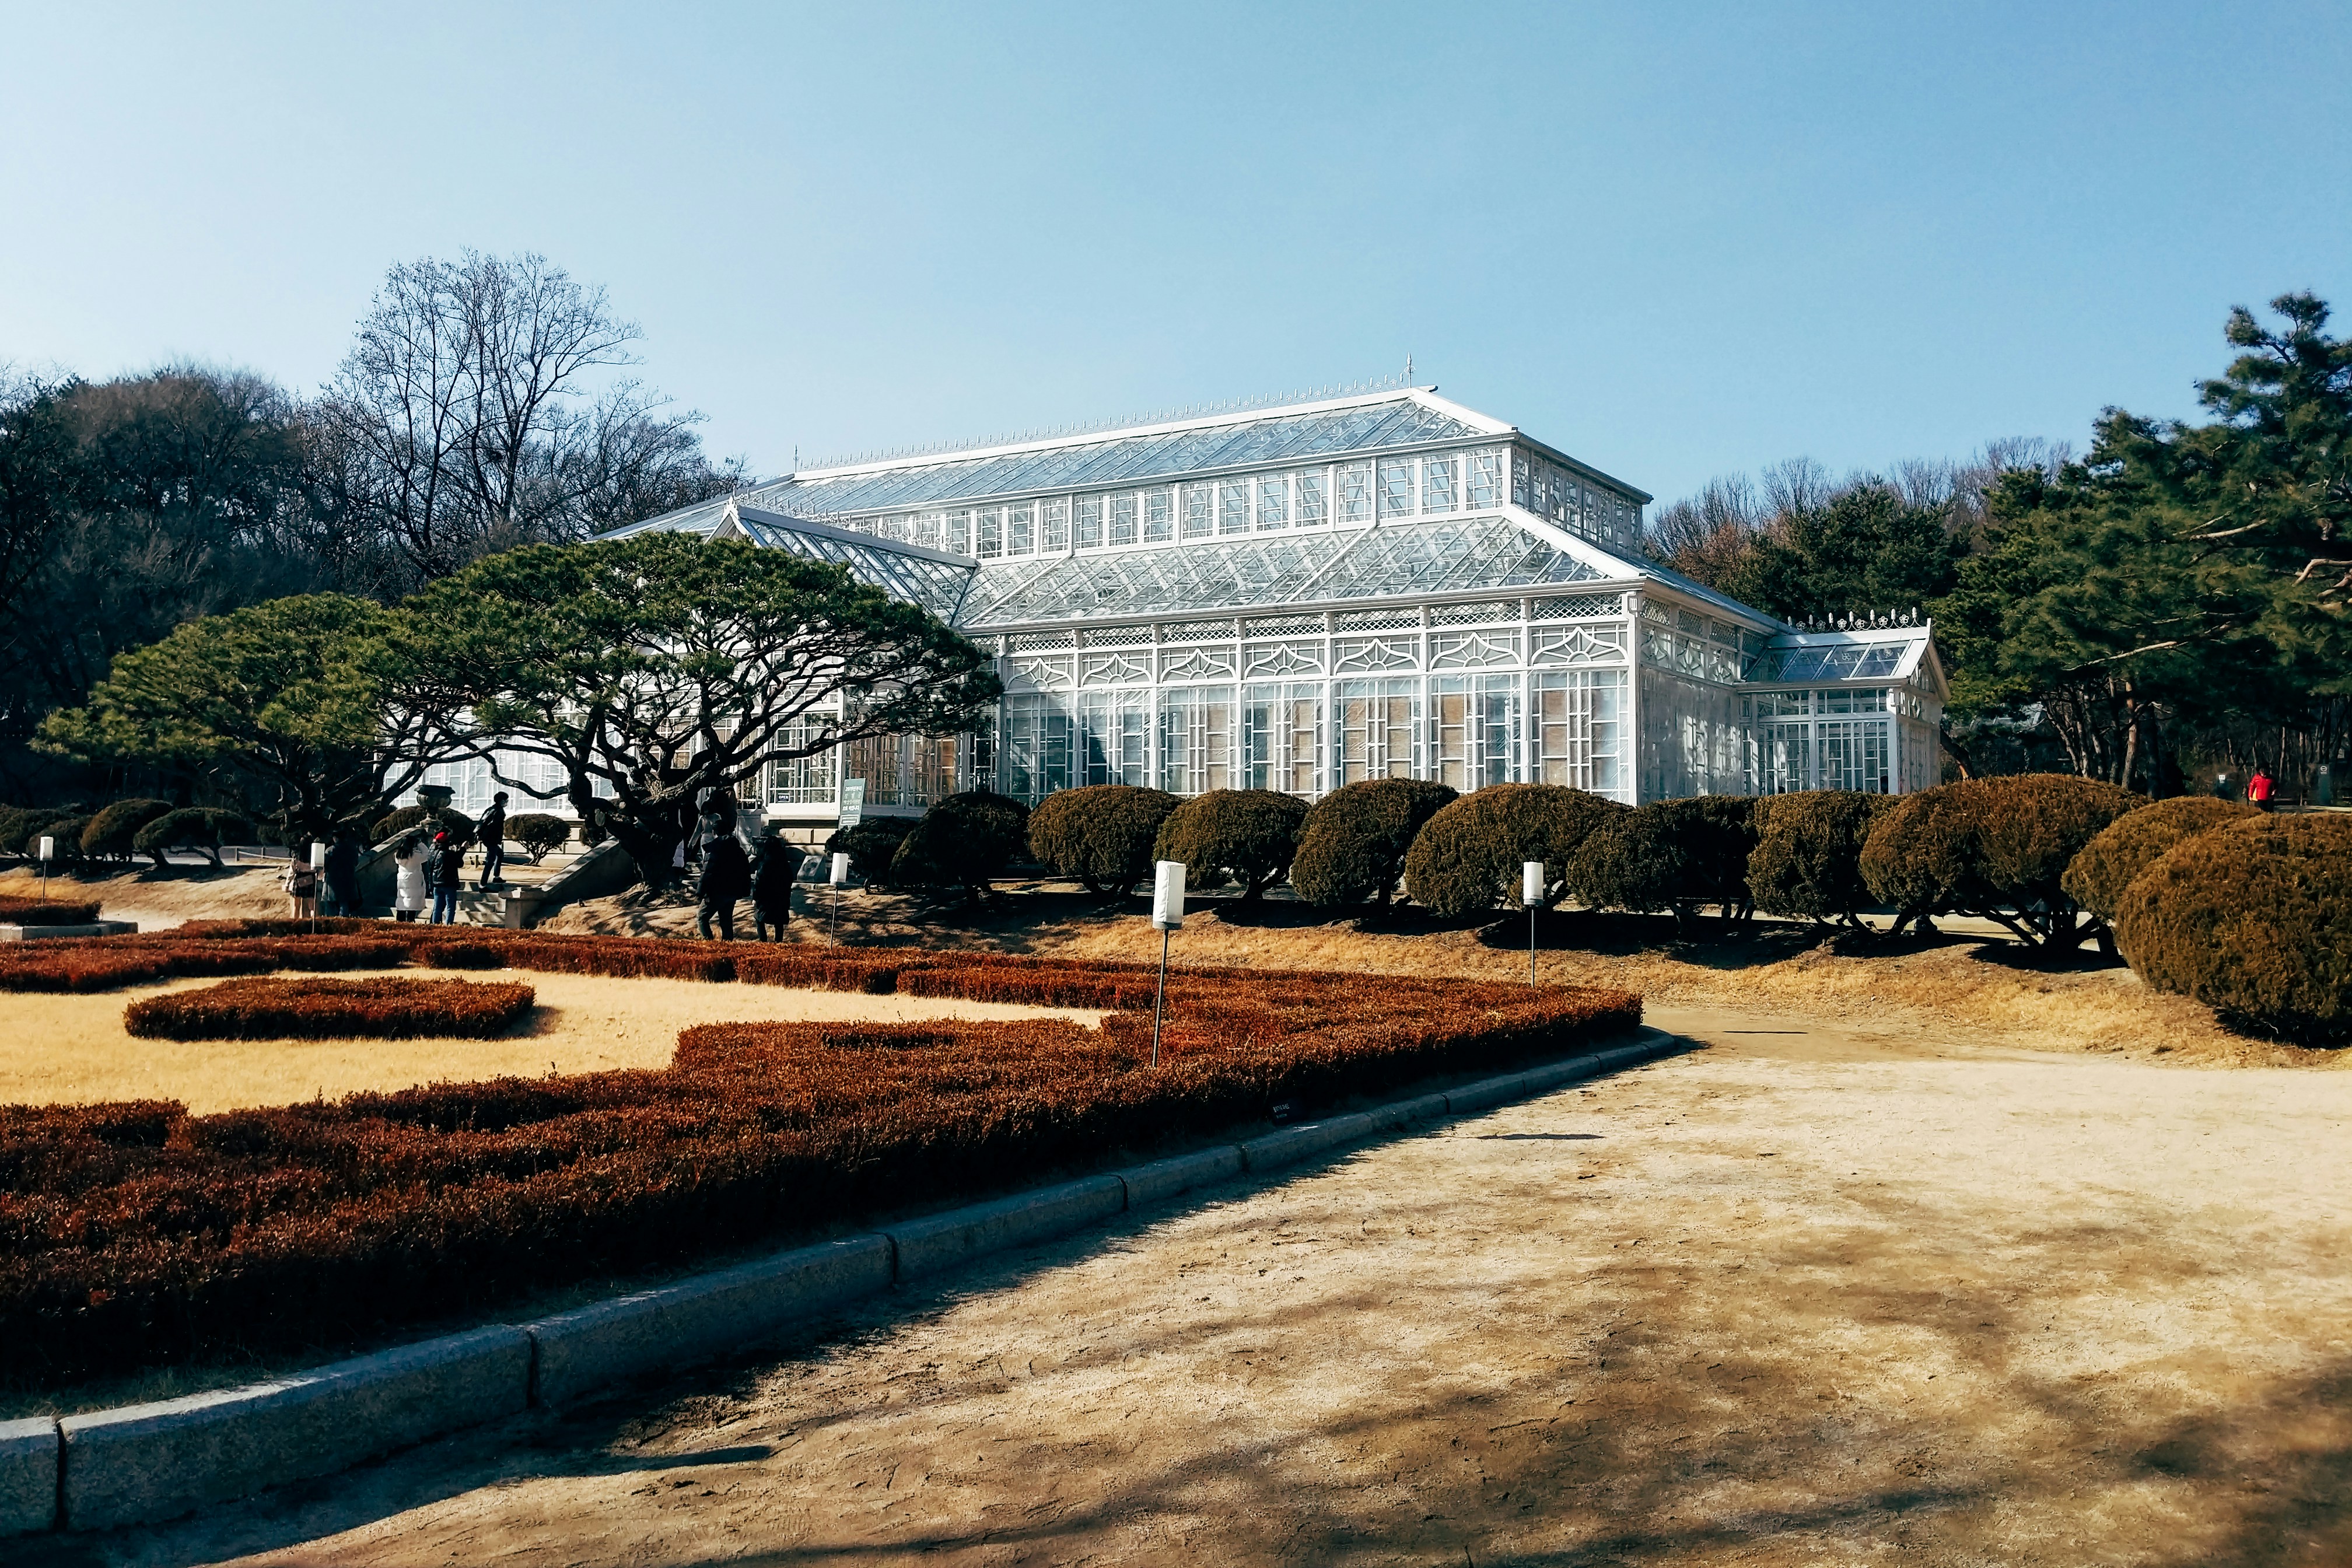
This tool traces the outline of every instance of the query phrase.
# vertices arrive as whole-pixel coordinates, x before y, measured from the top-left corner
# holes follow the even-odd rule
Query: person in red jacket
[[[2257,766],[2249,780],[2246,794],[2247,799],[2260,810],[2270,811],[2273,783],[2264,770]]]

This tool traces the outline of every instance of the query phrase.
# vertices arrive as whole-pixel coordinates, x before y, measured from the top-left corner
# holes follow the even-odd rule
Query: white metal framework
[[[948,620],[995,654],[1006,690],[991,734],[870,742],[770,771],[763,804],[772,816],[829,820],[842,779],[865,777],[869,810],[915,810],[955,788],[990,787],[1034,801],[1058,788],[1097,783],[1149,784],[1178,793],[1257,786],[1313,797],[1363,777],[1427,776],[1465,790],[1516,780],[1575,785],[1624,800],[1829,787],[1901,793],[1934,784],[1941,766],[1935,738],[1946,689],[1927,626],[1803,632],[1647,561],[1640,551],[1643,492],[1423,386],[970,451],[807,470],[634,526],[745,540],[829,560]]]

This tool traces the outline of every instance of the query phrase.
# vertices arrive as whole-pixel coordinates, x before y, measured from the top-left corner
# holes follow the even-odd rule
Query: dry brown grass
[[[798,990],[772,986],[499,971],[468,977],[522,979],[536,988],[539,1006],[518,1034],[490,1040],[168,1041],[133,1039],[122,1026],[125,1006],[148,997],[215,984],[205,978],[89,995],[15,994],[0,996],[0,1103],[70,1103],[154,1098],[181,1100],[195,1114],[397,1089],[435,1081],[668,1066],[680,1030],[696,1024],[803,1019],[1074,1016],[1091,1026],[1102,1014],[949,999]]]
[[[55,900],[99,900],[103,919],[137,921],[144,930],[163,927],[192,920],[247,917],[284,917],[289,911],[288,900],[277,879],[282,868],[232,865],[222,868],[174,865],[162,870],[131,868],[113,874],[59,875],[48,878],[47,893]],[[19,867],[0,871],[0,895],[36,897],[42,888],[37,873]]]
[[[2012,942],[1969,933],[1939,944],[1837,952],[1812,928],[1759,920],[1749,935],[1724,942],[1676,942],[1669,920],[1574,914],[1547,918],[1541,932],[1540,974],[1547,980],[1630,989],[1662,1005],[1768,1007],[1800,1021],[1853,1023],[1991,1046],[2107,1054],[2211,1065],[2352,1068],[2352,1051],[2315,1051],[2245,1037],[2221,1027],[2206,1005],[2148,991],[2121,964],[2101,964],[2088,950],[2066,963],[2040,964]],[[1172,948],[1176,962],[1508,979],[1526,975],[1525,925],[1514,916],[1482,931],[1427,922],[1407,909],[1389,918],[1322,920],[1300,904],[1271,900],[1245,924],[1225,920],[1223,900],[1198,900]],[[856,893],[842,900],[841,935],[850,942],[951,945],[1154,963],[1160,949],[1139,899],[1108,909],[1057,882],[1015,887],[981,915],[928,910],[903,896]],[[692,907],[642,896],[580,904],[559,913],[550,929],[689,935]],[[801,940],[824,941],[822,918],[803,918],[793,929]]]

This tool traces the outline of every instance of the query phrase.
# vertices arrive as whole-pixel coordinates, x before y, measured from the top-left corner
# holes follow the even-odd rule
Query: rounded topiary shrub
[[[1027,830],[1030,856],[1053,874],[1077,879],[1095,895],[1123,897],[1150,876],[1160,826],[1180,804],[1177,796],[1160,790],[1121,784],[1104,784],[1061,790],[1046,796],[1030,814]]]
[[[37,827],[27,838],[25,854],[37,856],[39,838],[45,835],[54,838],[52,865],[76,864],[84,858],[80,842],[93,817],[88,815],[76,815],[59,817]]]
[[[2081,908],[2111,921],[2125,889],[2143,870],[2177,844],[2230,821],[2260,815],[2251,804],[2206,796],[2183,796],[2149,805],[2126,814],[2099,832],[2074,858],[2062,878],[2062,887]]]
[[[196,850],[205,854],[217,866],[220,847],[225,845],[254,842],[256,831],[253,824],[239,813],[223,808],[184,807],[168,812],[141,826],[133,837],[132,847],[139,853],[152,855],[160,861],[169,850]]]
[[[135,798],[113,802],[91,816],[79,839],[83,854],[96,858],[130,858],[134,852],[134,841],[139,829],[173,809],[168,801],[148,798]]]
[[[2152,987],[2189,996],[2212,1006],[2225,1020],[2311,1044],[2343,1045],[2352,1040],[2352,818],[2315,814],[2288,816],[2260,816],[2223,826],[2179,842],[2144,868],[2118,898],[2114,925],[2117,944],[2135,973]]]
[[[1632,808],[1601,796],[1566,786],[1538,784],[1492,784],[1466,795],[1433,814],[1414,840],[1405,860],[1405,887],[1412,900],[1449,920],[1486,911],[1506,898],[1518,906],[1523,862],[1540,859],[1547,867],[1546,907],[1557,901],[1562,891],[1565,867],[1591,831]]]
[[[866,818],[851,827],[836,829],[824,842],[820,875],[829,875],[830,857],[835,853],[848,853],[852,876],[871,886],[885,887],[890,883],[892,861],[902,843],[916,826],[919,819],[904,817]]]
[[[2061,881],[2075,856],[2110,823],[2145,803],[2142,797],[2114,784],[2074,775],[2042,773],[1963,780],[1900,798],[1874,823],[1861,856],[1861,871],[1873,894],[1910,921],[1948,911],[1995,920],[2036,946],[2072,947],[2096,930],[2080,925],[2077,907]]]
[[[1218,790],[1182,801],[1163,821],[1154,842],[1154,858],[1184,862],[1188,887],[1213,887],[1229,879],[1243,886],[1244,901],[1256,900],[1286,874],[1296,853],[1298,834],[1307,811],[1306,803],[1291,795],[1266,790]]]
[[[963,890],[968,899],[976,902],[1024,847],[1028,810],[1022,802],[992,793],[969,792],[945,797],[931,807],[899,844],[891,859],[888,875],[893,885]]]
[[[5,834],[0,834],[0,850],[30,858],[36,854],[39,837],[48,836],[61,840],[56,847],[59,858],[64,858],[68,850],[58,824],[83,821],[73,808],[47,807],[27,809],[6,826]],[[74,830],[78,840],[79,829],[78,826]]]
[[[1458,798],[1458,792],[1444,784],[1415,779],[1382,778],[1351,783],[1318,802],[1305,817],[1289,872],[1290,886],[1301,900],[1318,908],[1339,907],[1375,899],[1385,909],[1403,875],[1406,858],[1416,837],[1430,819]]]
[[[1852,791],[1808,791],[1759,798],[1756,807],[1756,844],[1748,858],[1745,877],[1756,909],[1770,914],[1858,925],[1858,910],[1873,900],[1860,868],[1861,853],[1874,820],[1891,797]]]
[[[567,843],[573,826],[569,819],[551,814],[525,813],[508,818],[503,826],[502,837],[521,846],[533,865],[539,865],[547,854]]]
[[[1754,847],[1754,799],[1742,796],[1699,796],[1654,802],[1612,817],[1589,833],[1564,869],[1567,891],[1588,907],[1641,911],[1670,910],[1685,928],[1701,906],[1715,905],[1729,920],[1748,909],[1747,864]]]
[[[476,826],[472,819],[452,808],[432,809],[422,805],[396,809],[376,821],[369,830],[370,843],[382,845],[420,826],[428,826],[436,832],[450,831],[460,845],[471,845],[476,837]]]

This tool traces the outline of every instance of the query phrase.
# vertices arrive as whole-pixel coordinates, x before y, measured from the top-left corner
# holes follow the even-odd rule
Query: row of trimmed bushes
[[[1442,1072],[1496,1069],[1636,1024],[1639,998],[1622,993],[1400,977],[1370,988],[1343,974],[1180,969],[1171,972],[1160,1068],[1150,1069],[1152,968],[946,952],[802,953],[772,973],[786,983],[1117,1008],[1099,1033],[1060,1020],[712,1025],[686,1032],[671,1068],[452,1084],[198,1117],[170,1102],[0,1110],[0,1377],[37,1385],[164,1364],[232,1347],[243,1352],[341,1342],[408,1323],[494,1310],[523,1291],[682,1262],[723,1247],[824,1230],[868,1211],[1003,1184],[1261,1118],[1278,1100],[1320,1105]],[[607,974],[699,954],[748,979],[747,953],[694,942],[603,937],[561,944],[562,959]],[[478,935],[518,957],[559,955],[524,932]],[[231,922],[220,944],[267,939],[275,922]]]
[[[182,1040],[461,1037],[488,1039],[504,1033],[531,1013],[536,993],[527,984],[378,976],[357,980],[266,977],[228,980],[203,989],[173,993],[134,1003],[125,1012],[126,1031],[135,1037]]]

